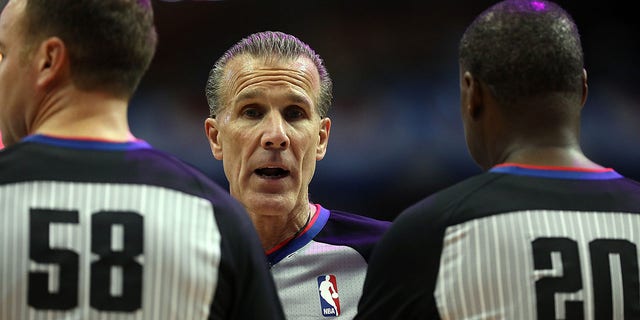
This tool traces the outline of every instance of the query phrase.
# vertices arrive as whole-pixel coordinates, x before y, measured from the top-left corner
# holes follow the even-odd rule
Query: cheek
[[[468,147],[471,148],[474,144],[474,138],[477,138],[469,124],[468,121],[463,121],[463,129],[466,142]]]
[[[256,150],[256,144],[250,130],[236,130],[232,131],[226,131],[221,140],[221,145],[222,153],[224,157],[225,171],[231,172],[239,173],[243,166],[249,159]]]
[[[315,159],[315,153],[320,140],[319,135],[315,132],[311,132],[307,131],[305,132],[296,134],[296,133],[289,134],[292,149],[295,149],[297,154],[304,157],[307,162],[309,157]]]
[[[485,158],[484,149],[481,144],[483,140],[482,136],[482,132],[479,130],[473,130],[467,126],[465,129],[465,135],[467,146],[469,153],[475,162],[481,166]]]
[[[222,147],[226,157],[227,155],[232,156],[237,156],[242,148],[250,143],[250,137],[251,135],[250,130],[246,129],[230,128],[225,128],[225,130],[220,132],[220,139]]]
[[[242,154],[241,144],[232,140],[229,140],[222,143],[222,153],[224,157],[224,161],[230,166],[238,166],[241,160]]]
[[[309,179],[313,176],[315,169],[317,161],[317,147],[319,143],[319,136],[315,135],[309,135],[304,138],[305,145],[301,147],[299,151],[303,158],[302,161],[303,161],[302,168],[303,168],[305,177]]]

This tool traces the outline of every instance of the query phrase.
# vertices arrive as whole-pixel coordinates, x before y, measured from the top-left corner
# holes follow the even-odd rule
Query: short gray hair
[[[317,109],[320,116],[325,117],[331,104],[332,96],[332,82],[328,72],[325,67],[321,58],[311,47],[294,36],[289,34],[273,31],[265,31],[252,34],[241,40],[224,53],[216,62],[209,73],[205,91],[209,108],[210,117],[215,117],[220,108],[223,103],[222,98],[222,93],[224,84],[222,82],[224,70],[229,61],[236,57],[244,54],[248,54],[253,57],[271,57],[293,59],[300,57],[300,56],[309,58],[315,65],[319,73],[320,79],[320,92],[317,98]]]

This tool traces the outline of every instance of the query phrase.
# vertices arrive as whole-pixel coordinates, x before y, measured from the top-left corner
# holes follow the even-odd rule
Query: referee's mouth
[[[290,171],[282,168],[276,167],[267,167],[263,168],[259,168],[254,170],[254,173],[262,178],[269,179],[279,179],[284,178],[290,175]]]

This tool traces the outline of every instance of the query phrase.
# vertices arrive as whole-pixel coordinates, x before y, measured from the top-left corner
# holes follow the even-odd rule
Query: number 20
[[[596,320],[613,319],[613,306],[612,295],[611,270],[609,259],[609,254],[618,254],[621,266],[624,319],[640,319],[640,294],[638,258],[636,245],[628,240],[612,239],[597,239],[589,242],[594,298],[594,316]],[[560,254],[563,268],[561,277],[544,277],[536,281],[536,295],[538,319],[556,319],[555,308],[555,293],[572,293],[583,289],[581,265],[577,241],[567,238],[537,238],[532,243],[535,270],[547,270],[553,268],[551,258],[552,251]],[[565,301],[565,319],[584,319],[583,302],[577,301]]]
[[[99,211],[91,215],[91,252],[99,256],[98,260],[91,263],[90,276],[90,305],[96,309],[106,311],[134,311],[141,308],[143,266],[133,258],[143,253],[143,217],[136,212],[122,211]],[[28,304],[36,309],[59,310],[68,310],[78,306],[79,269],[79,254],[69,249],[51,249],[50,244],[50,224],[57,223],[76,224],[80,222],[78,211],[66,210],[30,209],[30,233],[29,254],[32,261],[43,264],[57,264],[59,268],[59,291],[50,293],[48,286],[50,274],[45,271],[33,271],[29,273],[28,294]],[[112,296],[110,292],[111,270],[113,266],[122,267],[122,295]],[[111,249],[112,225],[121,225],[124,230],[124,247],[120,252]]]

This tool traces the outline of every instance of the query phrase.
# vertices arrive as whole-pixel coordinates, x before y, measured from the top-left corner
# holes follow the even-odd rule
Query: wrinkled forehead
[[[262,57],[257,57],[246,54],[232,58],[227,64],[223,76],[222,83],[226,88],[225,93],[227,100],[232,99],[249,86],[266,83],[276,83],[274,82],[286,83],[303,91],[316,101],[319,96],[320,90],[320,78],[318,70],[312,60],[303,56],[293,58],[268,56]]]
[[[228,61],[226,69],[232,69],[255,70],[266,68],[276,68],[306,72],[314,75],[319,81],[319,76],[318,71],[311,59],[302,55],[295,57],[286,57],[274,55],[255,56],[248,53],[244,53],[233,58]]]

